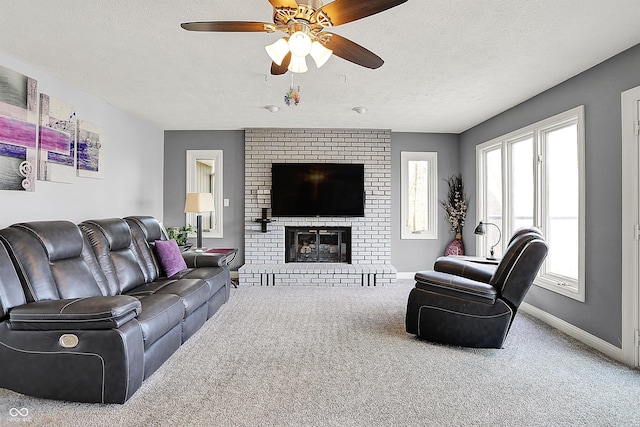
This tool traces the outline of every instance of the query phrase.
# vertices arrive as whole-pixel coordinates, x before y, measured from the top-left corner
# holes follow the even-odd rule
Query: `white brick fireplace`
[[[245,264],[239,270],[239,282],[244,285],[335,285],[377,286],[396,283],[396,270],[391,264],[391,134],[389,130],[309,129],[269,129],[245,129]],[[261,224],[254,221],[262,216],[262,208],[267,208],[270,217],[271,179],[271,163],[353,163],[364,164],[365,184],[365,216],[352,218],[332,217],[280,217],[268,224],[266,233],[261,232]],[[351,227],[351,263],[285,263],[285,229],[287,227]]]

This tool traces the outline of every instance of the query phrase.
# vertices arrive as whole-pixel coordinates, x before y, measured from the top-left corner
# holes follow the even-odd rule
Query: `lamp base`
[[[200,248],[196,248],[191,251],[195,252],[206,252],[207,250],[207,248],[201,247]]]

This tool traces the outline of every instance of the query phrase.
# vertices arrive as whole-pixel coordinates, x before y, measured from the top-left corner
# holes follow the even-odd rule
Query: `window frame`
[[[584,303],[585,299],[585,165],[584,149],[585,145],[584,120],[584,106],[582,105],[476,146],[477,200],[476,215],[481,221],[486,215],[486,154],[494,150],[500,150],[502,169],[502,206],[503,226],[502,235],[507,238],[501,241],[502,251],[506,246],[509,237],[516,230],[511,215],[512,166],[510,151],[513,143],[532,137],[534,154],[532,159],[534,176],[534,223],[545,233],[549,216],[546,208],[547,188],[545,140],[544,136],[550,132],[573,124],[577,125],[578,185],[578,275],[576,279],[555,274],[548,270],[548,262],[545,260],[535,281],[535,285]],[[482,256],[486,255],[486,245],[483,237],[476,239],[476,253]]]
[[[432,240],[438,238],[438,182],[437,159],[437,152],[425,152],[403,151],[400,153],[401,159],[401,166],[400,170],[401,176],[401,239],[406,240]],[[407,221],[409,199],[408,192],[408,163],[411,161],[426,161],[429,163],[428,170],[428,176],[427,193],[429,217],[427,223],[427,229],[417,232],[413,232],[406,227]]]

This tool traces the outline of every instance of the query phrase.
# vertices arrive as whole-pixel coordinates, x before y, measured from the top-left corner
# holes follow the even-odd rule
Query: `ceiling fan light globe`
[[[305,33],[301,31],[297,31],[290,36],[288,44],[292,55],[296,56],[303,57],[310,53],[312,45],[311,38]]]
[[[279,66],[281,65],[284,58],[289,51],[289,45],[285,39],[281,38],[274,43],[265,47],[265,49],[272,60],[275,63]]]
[[[306,60],[304,56],[300,56],[294,55],[292,53],[290,63],[288,67],[288,70],[294,73],[303,73],[308,71],[308,66],[307,68]]]
[[[318,68],[322,67],[328,60],[331,56],[333,52],[332,50],[328,49],[320,43],[318,41],[314,41],[311,46],[310,53],[316,64]]]

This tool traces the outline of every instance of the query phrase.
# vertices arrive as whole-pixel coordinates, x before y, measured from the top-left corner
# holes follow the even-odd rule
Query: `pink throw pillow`
[[[156,252],[158,256],[160,263],[164,270],[167,277],[170,277],[183,270],[187,269],[187,265],[177,244],[174,239],[173,239],[163,241],[158,239],[155,243]]]

